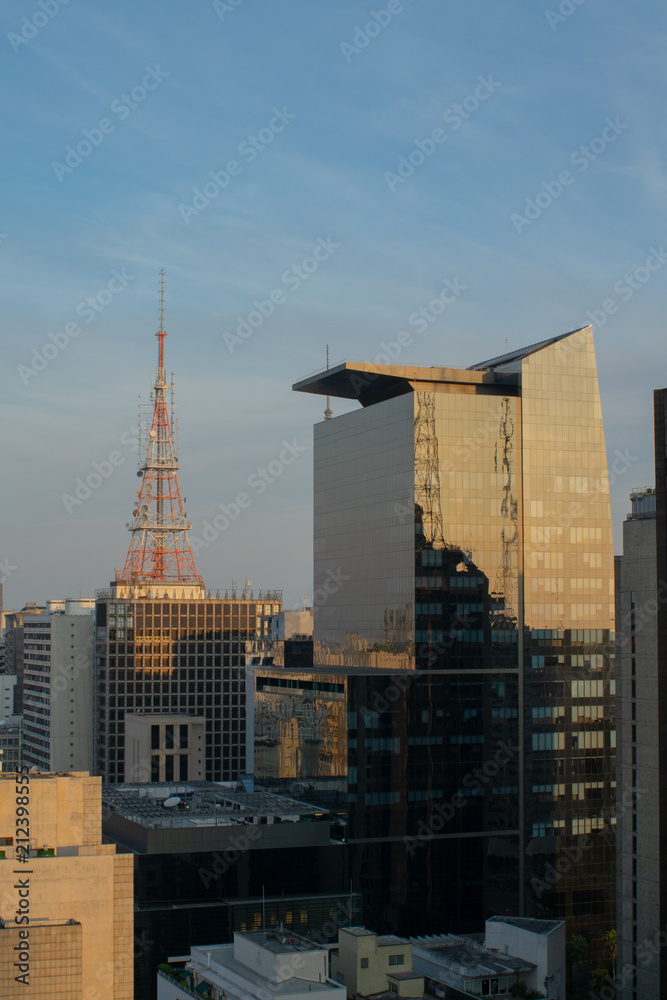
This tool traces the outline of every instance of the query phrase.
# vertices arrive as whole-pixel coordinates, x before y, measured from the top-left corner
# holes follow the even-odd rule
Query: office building
[[[23,750],[25,763],[44,771],[93,771],[94,605],[93,599],[67,599],[60,601],[48,601],[46,614],[32,615],[25,613],[23,627]]]
[[[8,773],[0,774],[0,962],[0,979],[3,999],[16,1000],[29,996],[48,998],[94,998],[98,1000],[133,1000],[133,904],[132,855],[116,853],[115,846],[101,842],[101,779],[73,772],[65,774],[31,773],[29,777]],[[17,826],[18,799],[25,800],[29,826]],[[24,792],[17,797],[17,787]]]
[[[614,611],[613,546],[605,447],[592,331],[588,327],[464,368],[343,363],[295,384],[296,390],[359,400],[361,407],[315,426],[315,588],[328,594],[314,609],[314,664],[363,667],[365,677],[349,676],[349,841],[354,847],[355,887],[363,891],[377,928],[403,933],[471,932],[493,913],[566,921],[569,934],[584,932],[592,939],[591,956],[600,955],[602,935],[615,923],[614,754],[612,642]]]
[[[189,781],[157,784],[107,785],[103,795],[105,837],[135,857],[135,934],[146,947],[137,953],[135,968],[136,1000],[151,1000],[155,995],[156,967],[202,941],[231,942],[235,931],[279,930],[280,926],[323,944],[336,940],[338,927],[360,922],[363,904],[358,893],[351,893],[346,845],[331,840],[331,816],[323,809],[285,796],[249,791],[234,784]]]

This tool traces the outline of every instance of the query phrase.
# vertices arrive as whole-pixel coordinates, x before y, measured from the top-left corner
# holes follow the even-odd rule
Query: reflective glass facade
[[[613,550],[605,447],[592,334],[590,327],[463,370],[344,364],[296,385],[296,389],[358,398],[363,407],[315,427],[315,589],[334,577],[340,584],[315,611],[314,663],[376,670],[383,675],[350,682],[350,842],[357,840],[359,888],[377,901],[379,915],[397,929],[419,934],[421,927],[470,931],[494,912],[568,919],[568,934],[584,930],[594,943],[614,925]],[[386,693],[399,685],[392,702]]]

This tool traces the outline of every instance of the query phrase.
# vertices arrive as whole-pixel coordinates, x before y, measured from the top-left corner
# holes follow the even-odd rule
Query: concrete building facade
[[[23,749],[25,763],[44,771],[93,771],[93,757],[94,607],[94,600],[70,600],[48,602],[46,614],[34,616],[26,614],[24,618],[23,658],[24,662],[23,695]]]
[[[133,906],[132,855],[117,855],[115,846],[101,843],[101,781],[87,774],[71,772],[66,774],[0,774],[0,841],[3,845],[0,861],[0,978],[3,999],[12,1000],[28,997],[94,997],[98,1000],[133,1000]]]

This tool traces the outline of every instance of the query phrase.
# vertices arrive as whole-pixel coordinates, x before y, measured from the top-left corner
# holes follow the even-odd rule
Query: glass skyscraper
[[[595,949],[603,933],[614,926],[614,897],[613,546],[606,456],[592,331],[587,327],[464,369],[345,363],[298,382],[294,389],[359,400],[361,407],[315,426],[315,585],[329,595],[315,608],[314,665],[359,669],[349,677],[349,838],[355,873],[377,923],[405,933],[478,930],[492,912],[568,920],[568,933],[585,932]]]

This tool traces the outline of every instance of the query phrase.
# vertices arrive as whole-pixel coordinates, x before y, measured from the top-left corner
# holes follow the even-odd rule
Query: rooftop
[[[228,784],[206,781],[190,781],[188,782],[117,784],[103,786],[102,800],[107,809],[148,828],[232,826],[250,823],[264,817],[276,820],[321,819],[325,814],[322,809],[288,797],[266,792],[253,792],[238,790],[235,783]],[[164,803],[176,799],[168,805]]]
[[[493,922],[500,922],[512,925],[536,934],[548,934],[560,926],[561,921],[554,920],[538,919],[496,915],[488,919],[486,923]]]
[[[418,968],[420,956],[444,967],[471,977],[505,975],[513,973],[527,972],[536,967],[533,963],[507,954],[501,955],[484,947],[473,939],[454,935],[439,935],[425,937],[411,938],[413,946],[413,965]]]
[[[470,366],[465,369],[442,366],[423,367],[412,365],[400,365],[345,361],[327,369],[315,372],[293,384],[293,390],[350,399],[356,399],[365,406],[417,390],[418,384],[426,385],[436,383],[463,384],[474,387],[496,383],[506,392],[510,386],[518,386],[518,377],[521,361],[526,357],[581,331],[576,329]]]

